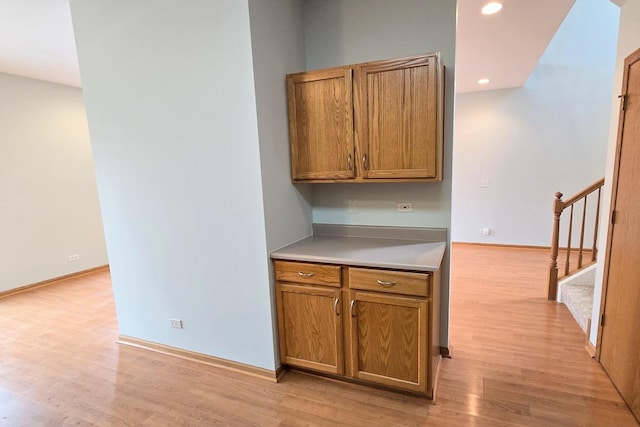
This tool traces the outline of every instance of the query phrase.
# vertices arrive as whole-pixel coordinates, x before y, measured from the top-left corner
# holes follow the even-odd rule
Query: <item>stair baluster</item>
[[[564,273],[563,277],[576,273],[594,263],[597,257],[597,233],[599,221],[601,192],[602,187],[604,184],[604,177],[565,201],[562,200],[563,194],[559,192],[555,193],[555,198],[553,204],[553,211],[554,217],[551,248],[551,261],[549,269],[548,294],[548,300],[557,300],[558,280],[558,266],[557,261],[559,249],[559,243],[561,219],[561,215],[565,209],[570,208],[570,214]],[[587,215],[586,216],[588,196],[596,191],[598,193],[594,224],[593,243],[591,249],[591,261],[587,264],[583,264],[584,241],[586,221]],[[583,208],[578,252],[577,269],[572,273],[571,266],[573,216],[574,204],[582,200]]]

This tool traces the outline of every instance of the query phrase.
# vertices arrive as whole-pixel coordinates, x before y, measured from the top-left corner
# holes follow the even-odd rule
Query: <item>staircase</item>
[[[580,192],[564,201],[562,200],[563,194],[558,192],[553,204],[554,224],[551,246],[551,258],[548,287],[548,299],[564,303],[572,314],[582,329],[587,335],[592,313],[597,251],[597,233],[598,229],[601,191],[604,182],[604,178],[597,181]],[[581,218],[579,234],[574,233],[574,209]],[[566,247],[560,249],[561,224],[565,224]],[[593,231],[589,239],[589,248],[585,250],[585,230]],[[597,196],[596,204],[588,204],[589,196]],[[564,252],[560,258],[564,268],[558,269],[558,260],[560,251]],[[569,217],[561,218],[564,211],[569,212]],[[590,222],[589,228],[586,228],[586,222]],[[559,278],[559,271],[564,274]]]
[[[558,282],[558,301],[565,304],[583,331],[588,334],[587,330],[592,314],[593,300],[595,281],[595,273],[596,267],[593,265],[577,273]]]

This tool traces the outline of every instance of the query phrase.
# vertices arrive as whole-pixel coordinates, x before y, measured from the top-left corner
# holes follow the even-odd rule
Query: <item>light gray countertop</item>
[[[352,226],[327,226],[320,224],[314,224],[314,235],[286,246],[271,253],[271,259],[325,263],[419,271],[437,271],[440,267],[446,247],[446,229],[392,227]]]

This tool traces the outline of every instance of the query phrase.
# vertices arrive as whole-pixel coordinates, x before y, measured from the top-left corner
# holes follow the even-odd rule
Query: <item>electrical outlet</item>
[[[68,261],[75,261],[79,260],[80,257],[79,254],[72,254],[68,256]]]
[[[413,211],[413,207],[412,203],[408,202],[398,202],[397,205],[397,211],[400,212],[411,212]]]
[[[169,319],[172,328],[182,329],[183,327],[182,320],[178,319]]]
[[[489,186],[489,180],[487,179],[481,179],[480,182],[480,187],[483,188],[488,188]]]

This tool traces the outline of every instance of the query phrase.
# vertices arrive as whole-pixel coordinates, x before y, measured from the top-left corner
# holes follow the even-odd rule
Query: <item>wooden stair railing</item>
[[[558,277],[558,265],[557,261],[559,249],[560,225],[561,216],[564,210],[570,208],[570,214],[568,235],[566,253],[566,258],[563,277],[568,276],[570,271],[570,265],[573,222],[573,216],[574,204],[579,201],[583,200],[582,222],[581,223],[577,265],[577,269],[571,273],[573,274],[590,265],[596,261],[597,253],[597,237],[599,218],[601,192],[604,181],[604,177],[565,201],[562,200],[563,194],[557,191],[553,205],[554,220],[551,247],[551,262],[549,271],[548,292],[548,300],[557,300]],[[591,259],[589,263],[583,265],[583,259],[585,226],[588,196],[597,192],[597,203],[595,211],[593,242],[591,250]]]

